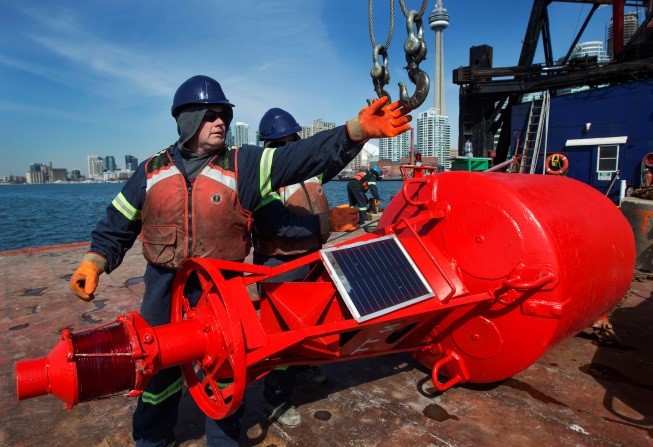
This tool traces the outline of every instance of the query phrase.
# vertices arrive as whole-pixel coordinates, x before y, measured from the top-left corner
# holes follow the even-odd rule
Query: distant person
[[[379,213],[380,203],[380,197],[377,184],[377,181],[381,179],[381,171],[378,166],[374,166],[371,170],[373,174],[369,180],[367,181],[368,189],[372,197],[368,198],[368,205],[369,203],[368,211],[374,214]]]
[[[464,146],[464,154],[462,154],[466,157],[473,157],[473,148],[472,144],[471,139],[468,138]]]
[[[445,166],[439,162],[439,158],[436,157],[434,161],[434,164],[437,169],[436,173],[440,173],[445,171]]]
[[[289,143],[279,148],[261,148],[248,145],[232,149],[225,147],[225,137],[233,116],[233,104],[228,101],[219,83],[208,76],[193,76],[181,84],[174,96],[171,112],[176,122],[179,137],[176,142],[143,162],[107,208],[106,215],[93,230],[90,249],[70,279],[70,288],[81,300],[92,301],[101,274],[111,272],[120,265],[125,254],[140,235],[147,264],[144,276],[145,290],[140,312],[149,325],[159,326],[170,322],[172,282],[183,261],[195,257],[243,262],[251,247],[250,233],[254,211],[272,190],[308,179],[323,172],[344,168],[360,151],[367,139],[395,136],[409,129],[410,116],[405,115],[398,103],[387,104],[387,98],[381,98],[362,110],[346,124],[305,139]],[[179,366],[160,371],[151,378],[144,393],[139,397],[134,415],[132,436],[137,447],[169,446],[175,443],[174,430],[183,384]],[[207,445],[211,447],[237,446],[239,442],[244,404],[235,413],[221,420],[205,419]],[[201,287],[190,280],[186,287],[191,306],[199,299]]]
[[[322,186],[340,172],[339,166],[299,183],[283,187],[263,198],[262,206],[254,212],[254,249],[253,260],[254,264],[274,267],[321,249],[330,236],[331,221],[330,214],[336,212],[341,222],[347,217],[350,225],[357,225],[358,214],[349,209],[336,208],[330,212],[328,202]],[[292,366],[285,368],[276,369],[265,375],[263,392],[266,409],[274,419],[286,427],[293,428],[301,424],[301,415],[290,400],[298,374],[313,383],[321,384],[326,382],[327,376],[316,366]],[[259,124],[259,139],[263,141],[266,148],[279,148],[289,142],[300,140],[301,127],[290,113],[280,108],[271,108],[263,116]],[[266,282],[293,282],[302,281],[310,271],[310,264],[266,280]]]
[[[379,180],[381,172],[378,165],[366,172],[363,171],[356,174],[347,184],[347,191],[349,203],[351,207],[357,209],[359,213],[359,224],[364,225],[366,216],[369,209],[369,202],[366,194],[368,189],[374,200],[378,201],[378,205],[380,205],[380,198],[376,181]]]

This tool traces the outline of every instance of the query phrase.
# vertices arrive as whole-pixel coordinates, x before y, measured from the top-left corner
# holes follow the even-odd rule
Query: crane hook
[[[410,81],[416,86],[414,94],[409,97],[406,86],[403,83],[399,82],[400,96],[400,102],[403,109],[411,111],[417,108],[426,100],[429,90],[429,79],[428,74],[419,68],[419,63],[426,58],[427,48],[423,38],[423,24],[421,16],[418,12],[413,10],[408,14],[406,23],[407,27],[408,37],[404,45],[404,49],[406,56],[407,66],[405,67]],[[415,26],[417,29],[417,36],[414,31]]]
[[[429,78],[427,73],[417,67],[408,69],[408,76],[411,82],[416,86],[414,94],[411,96],[408,95],[406,87],[403,83],[399,82],[400,96],[400,101],[401,105],[404,110],[411,111],[419,107],[427,98],[429,90]]]

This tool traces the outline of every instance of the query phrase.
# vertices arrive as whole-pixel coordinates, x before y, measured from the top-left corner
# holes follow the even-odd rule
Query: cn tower
[[[449,26],[449,15],[446,9],[442,5],[442,0],[437,0],[434,8],[429,17],[429,26],[435,33],[435,71],[434,94],[434,108],[438,109],[441,116],[445,116],[444,74],[443,41],[443,30]]]

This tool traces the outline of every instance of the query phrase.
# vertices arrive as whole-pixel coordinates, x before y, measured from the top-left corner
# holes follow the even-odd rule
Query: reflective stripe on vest
[[[156,171],[152,175],[148,174],[146,185],[146,192],[150,190],[150,188],[159,182],[173,176],[181,174],[178,168],[173,164],[165,167]]]
[[[219,168],[213,167],[208,165],[201,171],[200,175],[203,175],[216,181],[223,184],[235,192],[237,191],[237,181],[234,175],[228,175],[227,172]]]

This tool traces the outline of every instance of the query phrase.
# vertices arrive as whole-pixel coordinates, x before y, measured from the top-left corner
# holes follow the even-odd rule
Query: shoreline
[[[40,253],[50,251],[54,251],[62,249],[69,249],[78,248],[86,246],[90,246],[90,241],[80,241],[78,242],[72,242],[48,245],[36,246],[13,249],[4,250],[0,250],[0,256],[8,256],[26,254]]]

